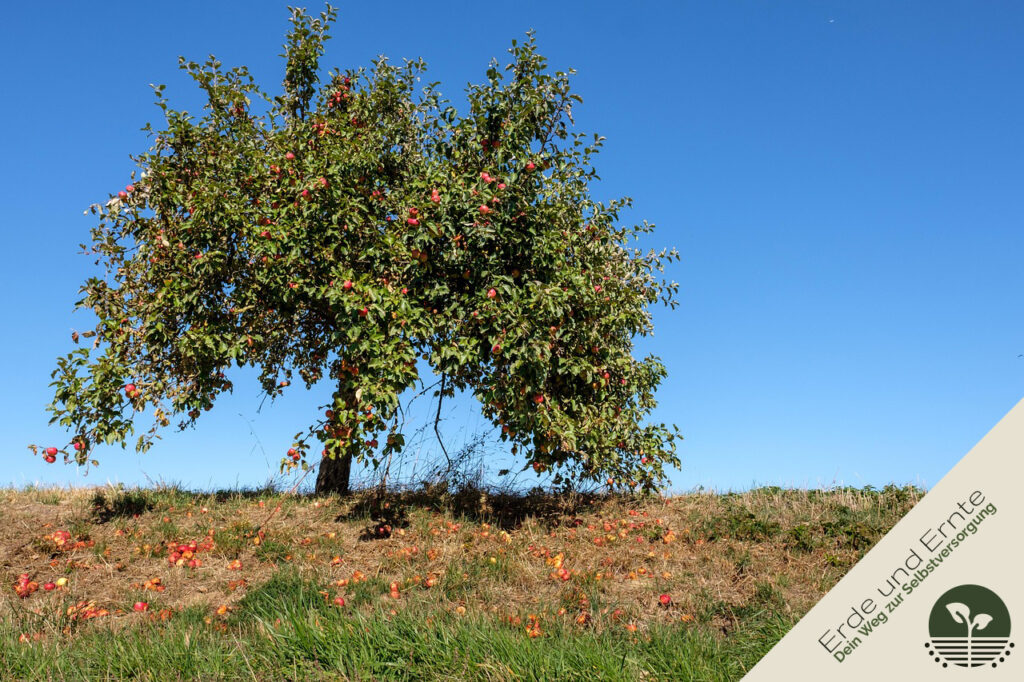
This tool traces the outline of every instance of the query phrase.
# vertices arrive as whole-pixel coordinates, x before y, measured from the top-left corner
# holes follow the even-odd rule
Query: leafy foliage
[[[105,275],[87,280],[78,306],[96,313],[96,328],[80,335],[94,340],[57,361],[53,418],[75,434],[67,457],[85,465],[96,443],[127,445],[139,414],[151,410],[155,424],[135,444],[146,451],[162,426],[190,427],[232,383],[226,374],[232,365],[258,367],[263,390],[273,399],[289,387],[296,374],[307,387],[325,380],[337,388],[322,417],[295,438],[293,466],[306,466],[312,439],[320,440],[326,457],[351,456],[376,463],[404,446],[401,396],[420,382],[421,359],[440,378],[435,391],[438,401],[464,390],[475,394],[514,452],[524,452],[536,471],[556,470],[556,481],[579,478],[650,489],[662,481],[664,464],[675,465],[675,426],[645,423],[666,370],[657,357],[633,358],[633,340],[652,332],[651,303],[673,304],[676,287],[658,274],[676,251],[643,252],[631,244],[653,225],[619,226],[619,215],[631,200],[595,201],[588,188],[603,138],[571,132],[573,106],[582,100],[570,90],[570,72],[550,73],[531,33],[524,43],[513,42],[508,67],[492,61],[483,84],[470,86],[464,116],[439,94],[436,83],[417,86],[426,69],[422,60],[396,66],[381,57],[367,69],[331,72],[321,83],[320,62],[334,10],[330,7],[316,19],[294,10],[286,45],[284,95],[273,97],[258,86],[244,67],[226,69],[212,57],[204,63],[179,61],[207,96],[201,118],[172,108],[159,85],[156,99],[167,120],[150,149],[136,159],[139,169],[128,188],[91,209],[98,219],[89,248]]]

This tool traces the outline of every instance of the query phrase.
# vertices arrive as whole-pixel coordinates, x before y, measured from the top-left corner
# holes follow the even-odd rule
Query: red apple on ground
[[[56,588],[56,584],[52,582],[48,582],[43,585],[43,589],[46,591],[51,591],[55,589]]]
[[[142,612],[147,611],[149,606],[147,602],[143,602],[139,601],[134,603],[133,609],[138,612]]]
[[[669,607],[672,603],[672,599],[670,595],[666,594],[661,594],[659,597],[659,603],[664,607]]]

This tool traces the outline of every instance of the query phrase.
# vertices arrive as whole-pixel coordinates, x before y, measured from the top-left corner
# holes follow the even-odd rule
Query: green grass
[[[513,680],[585,679],[608,680],[658,679],[715,681],[739,679],[793,623],[769,608],[753,605],[741,624],[724,637],[700,625],[685,627],[657,625],[632,633],[621,628],[590,631],[553,617],[540,621],[545,634],[535,639],[525,639],[521,628],[484,615],[465,616],[411,608],[392,615],[382,608],[366,611],[330,606],[314,585],[291,570],[281,572],[245,597],[227,620],[210,619],[205,609],[185,609],[167,621],[119,630],[92,624],[81,627],[69,645],[60,619],[46,619],[38,624],[46,635],[42,641],[28,644],[17,641],[19,633],[6,624],[0,624],[0,665],[9,679],[176,680],[180,679]]]

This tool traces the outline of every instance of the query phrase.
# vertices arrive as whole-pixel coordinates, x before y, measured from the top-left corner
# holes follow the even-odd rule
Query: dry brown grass
[[[130,623],[146,616],[131,612],[134,601],[149,601],[152,611],[200,605],[212,610],[231,605],[287,565],[321,585],[327,595],[343,594],[353,607],[379,600],[400,608],[417,601],[448,610],[492,611],[502,615],[564,608],[569,612],[620,613],[625,622],[697,620],[727,631],[744,612],[767,608],[798,616],[816,602],[922,495],[915,489],[805,491],[762,489],[740,494],[693,493],[670,498],[581,497],[490,495],[471,490],[452,495],[434,490],[382,496],[367,492],[345,499],[288,495],[274,492],[205,494],[166,489],[93,489],[0,490],[4,512],[0,532],[0,618],[17,610],[53,611],[68,603],[91,600],[109,611],[109,620]],[[197,555],[203,565],[193,569],[168,564],[166,542],[201,541],[212,534],[214,545]],[[66,577],[66,587],[18,598],[11,587],[23,572],[40,584]],[[51,537],[59,529],[71,533],[70,547],[58,547]],[[160,577],[163,592],[142,589],[143,583]],[[670,594],[674,605],[668,610],[657,603],[660,593]],[[390,583],[399,583],[400,598],[390,596]],[[235,558],[241,562],[240,571],[229,568]]]

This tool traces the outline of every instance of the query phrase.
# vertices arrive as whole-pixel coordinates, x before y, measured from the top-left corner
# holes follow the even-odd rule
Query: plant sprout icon
[[[966,625],[967,629],[967,662],[969,667],[971,665],[972,655],[971,648],[973,632],[976,630],[982,630],[993,620],[992,616],[983,613],[979,613],[972,619],[970,614],[970,610],[968,606],[959,602],[952,602],[945,605],[953,618],[957,622]]]

